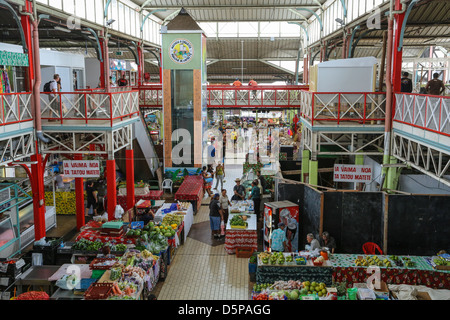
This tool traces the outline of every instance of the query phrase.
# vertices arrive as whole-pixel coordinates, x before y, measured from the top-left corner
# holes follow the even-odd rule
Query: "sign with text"
[[[98,160],[68,160],[63,162],[64,174],[65,177],[80,178],[95,178],[100,176],[100,164]]]
[[[373,171],[371,166],[357,165],[339,164],[335,164],[334,169],[334,182],[344,182],[363,183],[372,181],[372,175]]]

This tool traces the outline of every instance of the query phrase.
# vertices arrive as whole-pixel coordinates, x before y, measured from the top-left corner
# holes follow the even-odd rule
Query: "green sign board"
[[[11,66],[19,66],[28,67],[29,65],[28,55],[23,53],[12,52],[4,51],[0,51],[0,65]]]
[[[174,70],[187,69],[192,70],[197,69],[201,69],[202,59],[202,33],[178,33],[174,34],[170,33],[165,33],[162,37],[162,48],[163,52],[162,56],[163,60],[163,69],[170,69]]]

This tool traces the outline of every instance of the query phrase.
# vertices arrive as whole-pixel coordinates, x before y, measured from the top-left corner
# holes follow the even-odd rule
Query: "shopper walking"
[[[223,182],[225,175],[225,171],[224,167],[221,162],[219,162],[216,168],[215,173],[216,181],[216,185],[214,189],[214,190],[218,190],[217,189],[220,181],[221,187],[221,191],[223,188]]]
[[[213,196],[209,205],[209,211],[210,225],[212,236],[217,239],[221,237],[220,232],[220,226],[221,222],[223,219],[223,215],[220,204],[219,199],[219,195],[218,193]]]
[[[226,227],[227,221],[228,223],[229,211],[229,206],[231,206],[231,203],[227,194],[226,188],[221,190],[221,196],[220,194],[219,200],[221,207],[223,215],[223,220]]]

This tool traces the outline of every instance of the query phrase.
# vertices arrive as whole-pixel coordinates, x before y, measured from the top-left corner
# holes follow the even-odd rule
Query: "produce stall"
[[[202,200],[204,195],[203,184],[203,177],[198,175],[193,175],[191,176],[186,176],[183,182],[175,194],[174,201],[188,201],[192,203],[195,212],[197,212],[200,208]]]
[[[242,249],[252,251],[257,251],[258,247],[257,238],[257,218],[255,214],[239,213],[232,213],[230,209],[229,217],[226,228],[225,241],[225,251],[229,254],[236,254],[238,250]]]
[[[54,287],[58,288],[51,297],[52,300],[73,300],[77,299],[90,300],[136,300],[145,299],[154,288],[159,279],[160,271],[160,256],[152,253],[146,249],[140,250],[129,248],[122,255],[106,258],[94,258],[89,264],[67,265],[61,266],[53,275],[48,278],[49,282],[54,283]],[[74,270],[79,272],[73,273]]]
[[[164,203],[158,210],[155,214],[155,221],[161,221],[169,225],[178,224],[177,229],[178,230],[177,234],[182,245],[186,240],[192,225],[194,221],[194,212],[193,205],[189,202],[180,202],[179,205],[172,203]]]
[[[336,282],[346,282],[349,287],[354,283],[364,283],[369,275],[367,273],[367,267],[374,265],[380,267],[381,275],[381,280],[389,284],[424,285],[431,288],[440,289],[450,289],[450,270],[444,268],[440,270],[434,261],[444,260],[437,257],[409,256],[381,255],[374,256],[372,255],[350,254],[331,254],[330,261],[335,271],[333,276]]]
[[[279,253],[259,252],[258,257],[256,275],[256,283],[272,283],[276,281],[282,280],[286,281],[291,280],[301,280],[308,279],[315,282],[324,283],[329,287],[332,283],[334,269],[329,260],[318,259],[322,262],[314,263],[312,259],[307,256],[300,255],[296,253]]]
[[[231,206],[229,206],[229,213],[242,213],[253,214],[254,212],[254,205],[253,200],[242,200],[244,201],[231,200]]]

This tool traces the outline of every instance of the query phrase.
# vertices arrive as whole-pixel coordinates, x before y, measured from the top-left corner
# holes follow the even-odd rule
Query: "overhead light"
[[[346,23],[341,19],[339,18],[336,18],[335,21],[340,24],[343,25]]]
[[[54,29],[60,31],[68,33],[71,33],[71,30],[57,26],[55,26]]]
[[[111,19],[107,21],[106,24],[108,26],[109,26],[115,22],[115,20],[113,19]]]
[[[66,42],[71,44],[78,45],[79,43],[74,41],[68,40],[66,40]]]

